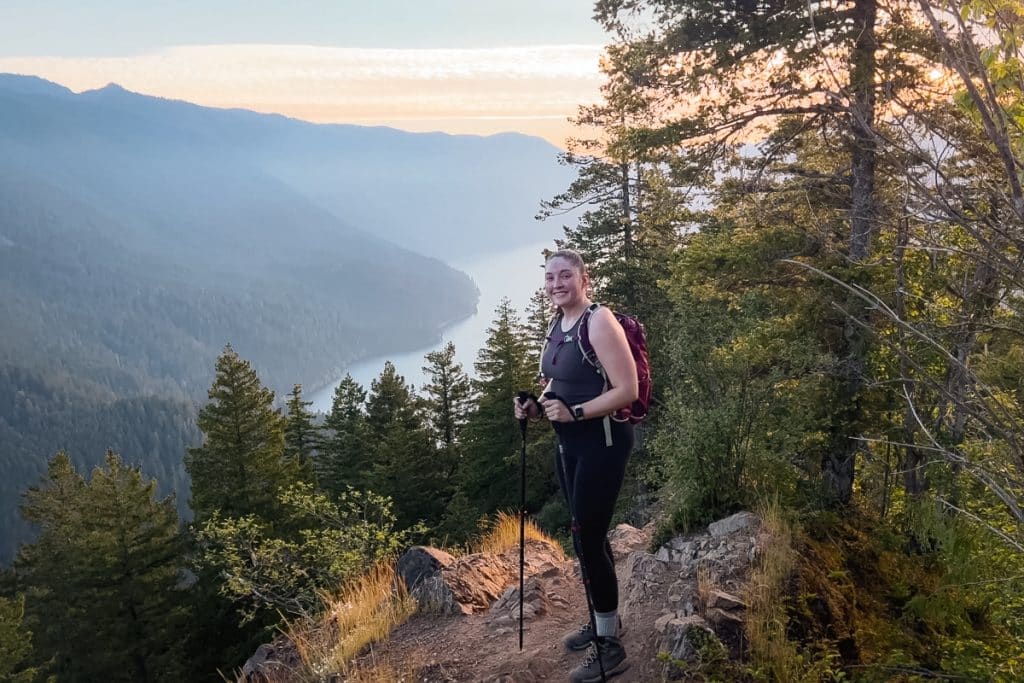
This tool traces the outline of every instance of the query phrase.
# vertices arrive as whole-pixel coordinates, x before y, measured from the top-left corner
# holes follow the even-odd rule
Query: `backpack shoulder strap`
[[[537,375],[538,383],[543,383],[543,361],[549,342],[551,335],[554,330],[555,326],[559,321],[561,317],[561,313],[555,313],[550,322],[542,345],[538,363],[538,370]]]
[[[595,301],[586,309],[582,315],[577,335],[577,339],[578,345],[583,356],[590,364],[603,374],[603,369],[595,351],[589,339],[589,318],[603,305]]]
[[[604,391],[608,390],[610,386],[607,375],[589,339],[589,318],[603,305],[597,302],[593,302],[582,315],[577,336],[578,345],[584,358],[592,365],[601,376],[604,381]],[[610,415],[605,415],[602,420],[606,446],[612,447],[611,419]]]

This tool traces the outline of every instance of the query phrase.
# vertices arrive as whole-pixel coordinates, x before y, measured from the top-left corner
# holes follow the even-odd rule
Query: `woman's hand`
[[[526,399],[525,404],[520,404],[519,397],[513,399],[514,407],[514,412],[516,420],[528,419],[535,419],[539,418],[540,410],[537,403],[530,399]]]
[[[575,419],[567,405],[562,400],[555,398],[550,398],[541,397],[540,404],[543,409],[548,420],[554,422],[573,422]]]

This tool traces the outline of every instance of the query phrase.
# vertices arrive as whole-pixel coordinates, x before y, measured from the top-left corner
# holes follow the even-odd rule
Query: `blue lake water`
[[[445,330],[440,340],[435,344],[413,351],[368,359],[344,370],[369,391],[370,381],[380,375],[386,360],[391,360],[400,374],[419,391],[425,381],[422,369],[425,354],[442,347],[449,341],[455,343],[457,359],[469,375],[474,375],[473,364],[487,337],[487,329],[495,319],[495,310],[502,298],[507,297],[523,318],[533,292],[543,284],[543,262],[542,249],[552,247],[550,241],[450,264],[471,276],[481,293],[475,314]],[[322,412],[330,410],[335,384],[308,395],[307,400],[313,400],[312,409]]]

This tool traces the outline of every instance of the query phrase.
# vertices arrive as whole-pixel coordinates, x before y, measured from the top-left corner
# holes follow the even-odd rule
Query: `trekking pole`
[[[519,548],[520,552],[519,561],[519,651],[523,650],[523,628],[524,578],[525,546],[525,521],[526,509],[525,505],[526,475],[526,439],[528,418],[524,417],[519,420],[520,429],[522,437],[522,443],[520,477],[520,510],[519,514],[520,530]],[[533,397],[528,391],[519,391],[518,396],[519,406],[526,406]]]
[[[561,443],[558,443],[558,464],[561,474],[561,480],[565,483],[567,501],[569,505],[571,517],[571,533],[575,552],[579,561],[581,577],[584,587],[590,623],[594,639],[593,643],[602,683],[607,683],[607,680],[599,647],[595,613],[591,595],[589,575],[586,569],[579,536],[581,528],[575,516],[575,507],[568,494],[568,487],[567,472],[564,461],[564,451]],[[553,392],[546,392],[543,398],[561,400],[566,402]]]

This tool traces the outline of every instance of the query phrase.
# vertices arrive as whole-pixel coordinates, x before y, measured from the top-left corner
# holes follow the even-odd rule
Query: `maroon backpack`
[[[623,329],[636,366],[638,385],[638,398],[632,404],[617,411],[612,417],[621,422],[639,423],[646,418],[652,395],[652,381],[645,329],[642,323],[634,317],[613,311],[615,318]],[[608,379],[589,340],[588,324],[590,315],[600,307],[600,303],[592,303],[584,313],[579,327],[578,336],[579,345],[585,359],[596,368],[605,380],[606,388],[611,388]]]

